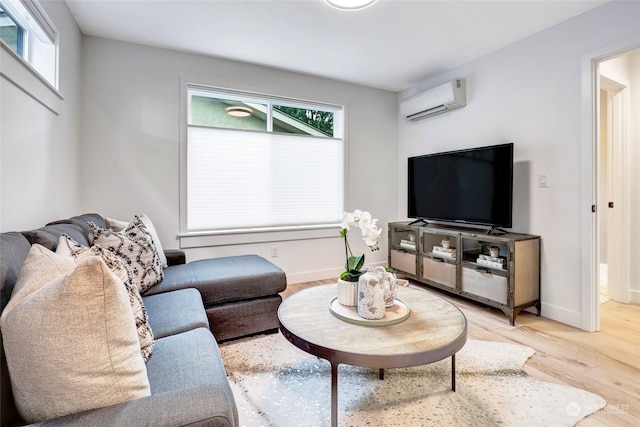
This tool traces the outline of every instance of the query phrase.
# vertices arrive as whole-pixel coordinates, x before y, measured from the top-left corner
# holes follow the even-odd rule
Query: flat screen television
[[[497,145],[411,157],[408,160],[408,217],[424,221],[429,220],[491,226],[491,230],[512,226],[513,178],[513,143]]]

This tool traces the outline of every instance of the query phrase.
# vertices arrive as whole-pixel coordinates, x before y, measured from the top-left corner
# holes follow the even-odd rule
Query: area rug
[[[339,426],[516,426],[571,426],[588,415],[604,407],[607,402],[599,396],[580,389],[540,381],[527,375],[521,367],[536,352],[531,348],[514,344],[469,340],[456,357],[456,393],[451,390],[451,358],[421,367],[385,370],[385,380],[379,380],[377,370],[343,365],[339,366]],[[328,362],[310,355],[292,345],[280,334],[271,334],[221,344],[222,355],[239,411],[240,425],[251,427],[326,426],[330,425],[330,366]]]

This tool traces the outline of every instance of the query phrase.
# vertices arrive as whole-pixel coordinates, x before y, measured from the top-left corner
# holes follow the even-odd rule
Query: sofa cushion
[[[73,224],[79,227],[87,237],[88,242],[88,246],[93,246],[93,236],[91,231],[88,225],[88,222],[91,222],[102,228],[106,228],[105,218],[100,215],[96,213],[86,213],[69,218],[55,221],[46,224],[47,226],[51,225],[62,224]],[[75,239],[80,242],[85,242]]]
[[[172,403],[175,410],[186,414],[203,412],[215,415],[210,422],[214,425],[237,425],[238,421],[237,410],[232,392],[228,382],[224,366],[217,343],[208,329],[198,328],[182,333],[162,338],[157,340],[156,353],[147,365],[152,393],[155,394],[174,393],[180,390],[197,389],[215,394],[207,401],[200,399],[191,401],[181,398]]]
[[[202,301],[201,296],[197,289],[190,288],[181,290],[163,293],[144,297],[143,299],[148,315],[149,323],[156,339],[180,333],[200,327],[209,328],[207,317]]]
[[[93,242],[92,235],[87,222],[90,221],[101,227],[105,227],[105,222],[104,218],[97,214],[84,214],[66,219],[54,221],[50,222],[43,227],[34,230],[24,231],[22,233],[29,241],[32,244],[39,244],[50,250],[55,251],[60,237],[64,234],[68,235],[78,242],[86,246],[91,246]]]
[[[86,246],[90,246],[89,238],[82,226],[72,223],[57,223],[45,226],[38,229],[22,232],[24,236],[28,239],[31,244],[39,244],[52,251],[55,251],[60,237],[64,234],[68,235],[78,242]]]
[[[18,232],[7,232],[5,233],[0,233],[0,278],[1,282],[0,297],[0,312],[3,311],[10,298],[20,270],[30,251],[31,245],[24,235]]]
[[[139,338],[141,353],[145,362],[151,357],[154,345],[154,335],[148,321],[148,316],[141,296],[135,282],[135,277],[131,268],[121,258],[109,251],[96,246],[90,248],[81,245],[66,235],[62,235],[56,253],[70,257],[78,264],[85,260],[90,256],[100,256],[107,266],[123,283],[127,291],[133,314]]]
[[[190,287],[200,290],[205,307],[210,305],[255,298],[276,294],[285,290],[286,286],[286,277],[284,272],[278,267],[263,258],[256,255],[243,255],[199,260],[181,265],[170,266],[164,270],[164,280],[142,295],[147,295]]]
[[[31,245],[24,235],[18,232],[6,232],[0,234],[0,313],[3,311],[10,298],[20,270],[30,251]],[[24,420],[20,419],[17,409],[15,405],[9,377],[3,345],[3,342],[0,329],[0,425],[4,426],[24,424]]]
[[[15,294],[0,318],[7,361],[18,411],[27,422],[36,422],[151,395],[144,362],[142,358],[130,304],[125,288],[99,257],[90,257],[67,274],[62,275],[32,292],[23,291]],[[44,254],[44,263],[52,257]],[[33,288],[27,284],[22,289]],[[33,256],[41,256],[41,250]],[[31,251],[25,265],[32,255]]]
[[[163,279],[163,270],[160,265],[160,261],[157,252],[148,232],[142,222],[138,220],[133,223],[122,232],[116,232],[112,230],[99,227],[90,221],[89,226],[94,234],[94,245],[109,250],[125,260],[132,268],[136,278],[136,284],[140,292],[144,292],[159,282]]]
[[[239,424],[234,398],[227,380],[218,347],[210,332],[202,327],[194,330],[164,338],[158,339],[154,355],[147,365],[148,373],[151,385],[152,396],[103,408],[99,410],[75,414],[60,418],[47,425],[71,427],[83,427],[178,426],[208,426],[233,427]]]

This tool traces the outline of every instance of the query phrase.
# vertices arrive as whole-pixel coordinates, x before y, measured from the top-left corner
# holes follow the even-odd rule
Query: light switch
[[[549,182],[548,177],[546,174],[539,174],[539,187],[547,187],[549,186]]]

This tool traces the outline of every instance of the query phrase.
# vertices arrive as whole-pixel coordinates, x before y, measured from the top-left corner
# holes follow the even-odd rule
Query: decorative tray
[[[398,298],[395,299],[393,306],[386,308],[385,315],[382,319],[367,319],[360,317],[357,313],[357,307],[350,307],[340,304],[337,297],[334,297],[329,304],[329,309],[334,316],[344,321],[355,324],[370,326],[384,326],[396,324],[404,321],[409,317],[411,311],[409,305],[404,301]]]

